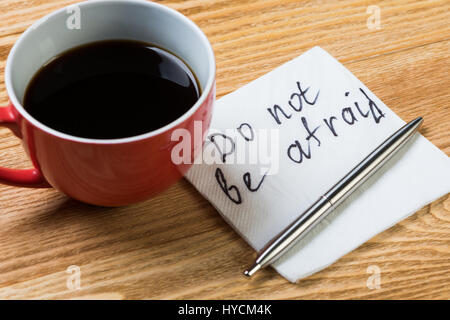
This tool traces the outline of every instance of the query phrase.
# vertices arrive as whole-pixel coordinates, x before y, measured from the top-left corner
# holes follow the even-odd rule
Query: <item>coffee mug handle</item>
[[[25,187],[37,188],[42,187],[49,187],[48,183],[47,183],[38,169],[12,169],[8,168],[0,167],[0,183],[14,186]],[[17,137],[21,138],[20,131],[17,122],[17,118],[13,110],[11,102],[8,106],[4,107],[0,107],[0,127],[6,127],[10,129]]]

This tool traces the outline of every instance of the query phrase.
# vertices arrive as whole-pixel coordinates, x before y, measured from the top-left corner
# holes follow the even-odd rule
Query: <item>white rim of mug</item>
[[[14,44],[8,56],[5,71],[5,77],[6,89],[9,99],[16,109],[22,116],[36,127],[49,134],[63,139],[76,142],[96,144],[115,144],[135,142],[155,136],[168,131],[186,120],[194,114],[204,102],[211,92],[215,78],[215,59],[212,47],[206,36],[200,28],[191,20],[179,12],[166,6],[156,3],[139,0],[97,0],[95,1],[86,1],[77,3],[77,6],[84,7],[101,4],[105,5],[110,4],[116,4],[119,2],[126,4],[133,3],[152,7],[156,7],[177,18],[182,20],[189,25],[199,34],[203,44],[208,52],[209,73],[205,88],[204,88],[200,97],[194,105],[185,113],[180,117],[166,125],[155,130],[139,135],[130,137],[114,139],[94,139],[79,137],[63,133],[49,127],[38,121],[27,112],[19,101],[13,88],[11,75],[11,66],[16,52],[21,42],[25,41],[32,30],[53,16],[66,12],[67,9],[73,5],[59,9],[45,16],[37,21],[24,32]]]

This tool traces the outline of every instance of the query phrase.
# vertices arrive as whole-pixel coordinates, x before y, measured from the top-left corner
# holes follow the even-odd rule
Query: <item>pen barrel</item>
[[[331,203],[335,208],[343,201],[370,177],[382,167],[402,146],[406,144],[418,129],[423,122],[423,118],[418,118],[404,126],[388,138],[374,150],[338,182],[324,195]]]
[[[276,236],[261,250],[256,262],[263,267],[275,260],[279,258],[282,254],[288,250],[311,229],[321,221],[325,217],[326,217],[333,207],[331,203],[326,197],[322,197],[306,210],[302,215]]]

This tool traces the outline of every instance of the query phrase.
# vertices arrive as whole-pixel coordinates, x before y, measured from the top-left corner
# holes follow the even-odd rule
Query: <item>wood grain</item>
[[[250,282],[240,274],[254,255],[252,249],[222,220],[217,212],[184,179],[162,194],[145,202],[122,208],[109,209],[90,206],[71,200],[54,190],[34,190],[0,186],[0,299],[39,299],[85,298],[94,299],[177,299],[181,298],[220,299],[304,299],[366,299],[450,299],[450,195],[444,196],[388,230],[376,236],[326,269],[292,285],[270,268],[262,271]],[[367,7],[373,1],[303,1],[271,0],[265,1],[189,0],[161,2],[182,12],[198,24],[210,39],[216,53],[218,98],[234,90],[316,45],[320,45],[338,59],[401,117],[406,120],[422,115],[426,119],[422,134],[441,149],[450,155],[450,78],[450,1],[380,1],[376,3],[381,9],[381,30],[370,30],[366,27]],[[0,5],[0,80],[4,77],[3,71],[8,52],[18,37],[33,21],[54,10],[77,1],[1,0]],[[0,165],[24,168],[30,165],[18,141],[7,129],[0,129]],[[66,285],[69,274],[65,271],[71,264],[81,267],[81,290],[69,290]],[[379,266],[381,273],[381,288],[373,290],[366,288],[369,265]],[[5,85],[0,82],[0,105],[7,102]]]

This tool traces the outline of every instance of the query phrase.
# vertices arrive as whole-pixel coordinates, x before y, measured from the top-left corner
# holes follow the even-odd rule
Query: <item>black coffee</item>
[[[196,103],[200,94],[200,89],[192,72],[182,60],[162,49],[145,43],[130,41],[114,40],[88,44],[70,50],[52,59],[39,70],[30,82],[25,94],[24,107],[38,121],[58,131],[79,137],[101,139],[108,139],[129,137],[145,133],[163,127],[181,116]]]

